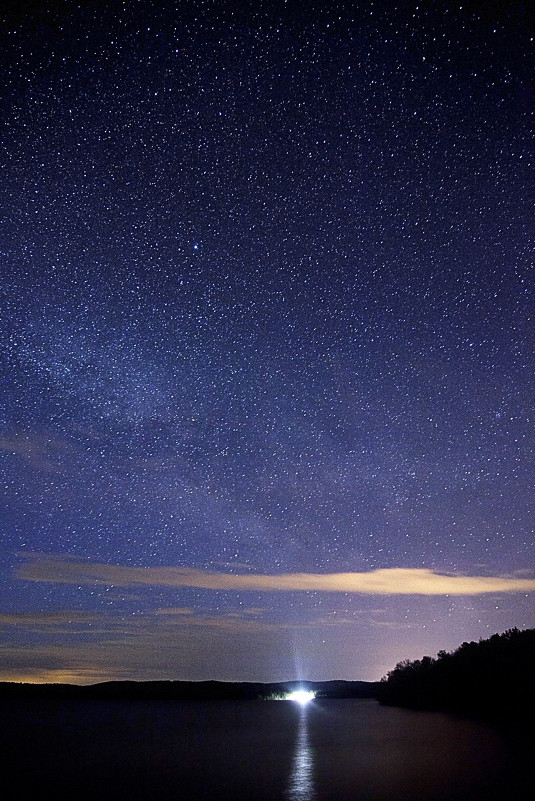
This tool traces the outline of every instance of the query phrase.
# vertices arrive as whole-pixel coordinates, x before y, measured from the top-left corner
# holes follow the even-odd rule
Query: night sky
[[[534,627],[535,554],[533,534],[533,370],[532,177],[529,149],[533,34],[524,2],[377,2],[43,2],[10,5],[1,22],[0,359],[0,630],[0,680],[93,682],[110,679],[377,680],[401,659],[419,657],[510,629]]]

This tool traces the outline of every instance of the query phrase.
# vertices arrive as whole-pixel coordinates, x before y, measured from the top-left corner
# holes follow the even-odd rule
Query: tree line
[[[426,710],[441,711],[500,720],[522,719],[526,721],[535,714],[535,628],[523,631],[513,628],[502,634],[495,634],[488,639],[477,642],[465,642],[453,652],[440,651],[435,659],[426,655],[420,660],[399,662],[377,685],[377,699],[383,704]]]

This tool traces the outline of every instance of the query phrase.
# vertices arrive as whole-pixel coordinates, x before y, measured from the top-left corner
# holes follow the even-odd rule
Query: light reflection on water
[[[304,705],[300,711],[300,715],[298,733],[286,797],[290,801],[315,801],[316,795],[315,795],[313,775],[314,761],[313,751],[309,743],[307,720],[307,709]]]

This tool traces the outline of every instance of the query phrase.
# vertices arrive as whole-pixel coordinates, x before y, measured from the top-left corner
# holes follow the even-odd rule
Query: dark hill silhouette
[[[377,697],[381,704],[424,710],[442,711],[505,722],[512,721],[528,723],[535,713],[535,629],[520,631],[515,628],[478,642],[465,642],[456,650],[451,653],[440,651],[435,659],[425,655],[421,660],[399,662],[377,685]]]
[[[0,683],[0,699],[47,699],[70,700],[259,700],[282,696],[287,693],[300,688],[315,691],[317,698],[366,698],[375,697],[377,682],[332,680],[324,682],[298,681],[271,683],[226,682],[210,681],[191,682],[187,681],[113,681],[84,686],[65,684],[35,684],[6,682]]]

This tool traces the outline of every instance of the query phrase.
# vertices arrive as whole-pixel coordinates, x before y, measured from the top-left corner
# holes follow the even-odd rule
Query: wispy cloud
[[[180,617],[189,616],[194,614],[194,610],[190,607],[173,607],[171,608],[163,608],[155,610],[155,614],[164,616],[175,617]]]
[[[210,679],[217,675],[226,680],[248,679],[248,670],[252,671],[252,680],[270,680],[269,674],[259,672],[261,655],[269,654],[277,668],[288,674],[291,668],[291,632],[300,628],[285,622],[265,622],[230,614],[198,613],[186,606],[156,610],[135,620],[120,613],[102,613],[90,630],[79,630],[73,638],[73,622],[79,621],[80,612],[39,612],[22,615],[5,613],[1,616],[0,630],[4,624],[4,641],[0,646],[0,681],[63,681],[83,684],[116,679],[158,679],[183,678]],[[38,636],[26,637],[28,632]]]
[[[55,612],[38,612],[8,613],[0,612],[0,628],[9,626],[22,627],[33,629],[57,627],[61,627],[87,625],[99,621],[100,617],[95,614],[89,614],[76,611],[59,611]]]
[[[535,579],[512,576],[472,576],[439,573],[425,568],[388,568],[365,572],[350,572],[325,574],[307,573],[293,573],[268,575],[223,573],[184,567],[137,567],[79,562],[69,558],[36,554],[19,568],[16,575],[21,580],[41,582],[119,586],[186,587],[211,590],[270,592],[287,591],[341,592],[371,595],[417,595],[428,596],[451,595],[479,595],[489,593],[523,593],[535,591]]]
[[[60,473],[65,459],[73,455],[74,451],[72,444],[60,439],[39,434],[18,432],[5,436],[0,436],[0,451],[16,456],[24,461],[37,471],[47,474]]]

